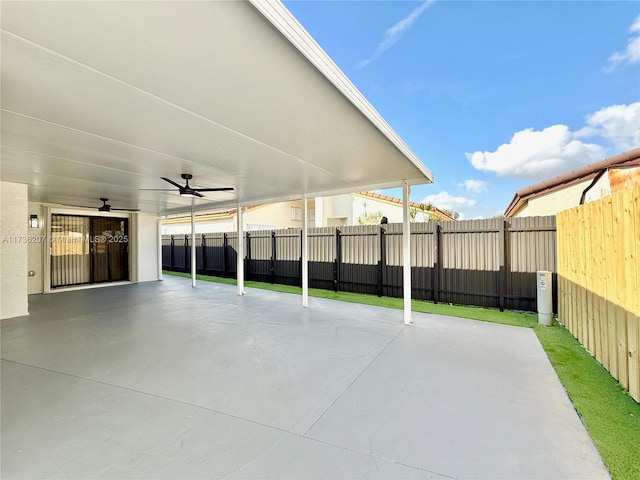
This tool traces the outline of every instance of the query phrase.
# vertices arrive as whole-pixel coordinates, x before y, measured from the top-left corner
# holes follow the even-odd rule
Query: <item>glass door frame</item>
[[[135,217],[130,214],[124,214],[111,212],[102,214],[71,209],[61,209],[47,206],[46,211],[44,228],[47,233],[47,241],[43,243],[43,265],[44,269],[43,282],[43,293],[52,293],[69,289],[90,288],[105,285],[131,282],[135,265],[134,250],[131,237],[131,233],[135,226]],[[125,271],[122,279],[113,280],[108,278],[104,280],[96,281],[93,273],[94,265],[93,253],[89,252],[91,273],[88,282],[54,286],[52,280],[53,261],[52,250],[52,221],[55,215],[75,217],[88,218],[90,226],[89,235],[96,235],[91,226],[94,220],[107,219],[124,222],[126,239],[121,235],[116,241],[126,244],[125,252],[120,251],[121,259],[127,263],[123,264]],[[92,242],[89,248],[94,249],[94,245]]]

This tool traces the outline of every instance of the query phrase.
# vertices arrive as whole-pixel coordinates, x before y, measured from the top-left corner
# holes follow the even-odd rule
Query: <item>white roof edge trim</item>
[[[395,181],[393,182],[383,183],[360,186],[334,190],[330,190],[319,192],[306,193],[307,199],[313,199],[322,197],[356,193],[364,191],[379,190],[391,188],[400,188],[402,185],[402,181]],[[193,213],[210,212],[217,212],[237,208],[238,202],[222,202],[217,204],[208,204],[204,205],[200,208],[194,206]],[[275,197],[258,202],[254,201],[240,203],[241,207],[260,205],[284,202],[302,199],[303,192],[299,194],[280,197]],[[191,212],[191,207],[172,209],[171,211],[159,214],[168,218],[183,215]],[[417,178],[413,179],[406,179],[409,186],[422,185],[427,184],[424,178]]]
[[[383,118],[304,28],[279,0],[248,0],[252,5],[296,48],[357,108],[377,127],[380,132],[384,135],[423,173],[431,184],[434,180],[434,175]]]

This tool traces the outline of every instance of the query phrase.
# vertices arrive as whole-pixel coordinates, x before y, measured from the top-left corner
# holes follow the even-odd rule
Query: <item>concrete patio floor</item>
[[[193,290],[188,279],[169,277],[163,281],[30,297],[30,316],[2,321],[1,478],[293,478],[385,478],[598,479],[610,477],[532,330],[427,314],[414,314],[414,327],[404,327],[401,311],[311,298],[308,310],[301,307],[299,296],[249,289],[247,296],[238,297],[233,286],[202,282]]]

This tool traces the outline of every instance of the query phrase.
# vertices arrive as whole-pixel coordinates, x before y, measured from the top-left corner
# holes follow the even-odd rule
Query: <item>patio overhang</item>
[[[113,206],[132,208],[160,215],[205,209],[220,208],[371,189],[433,182],[433,175],[368,102],[279,1],[244,2],[2,2],[2,180],[29,185],[29,201],[56,204],[96,204],[98,197],[107,196]],[[235,187],[233,192],[208,193],[206,198],[194,200],[171,193],[140,190],[167,187],[161,176],[179,180],[181,173],[192,173],[195,187]]]

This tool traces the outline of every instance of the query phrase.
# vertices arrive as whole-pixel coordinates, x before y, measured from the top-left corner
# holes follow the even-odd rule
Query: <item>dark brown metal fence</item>
[[[550,270],[554,276],[554,310],[557,304],[556,285],[556,237],[555,216],[445,222],[411,223],[412,298],[432,301],[530,311],[536,311],[536,270]],[[314,228],[309,230],[309,287],[395,297],[402,297],[402,224]],[[246,232],[245,255],[245,276],[247,280],[293,285],[301,284],[301,232],[298,228],[283,230]],[[205,275],[236,277],[237,234],[233,232],[196,235],[197,272]],[[190,235],[163,236],[163,269],[190,272]]]

